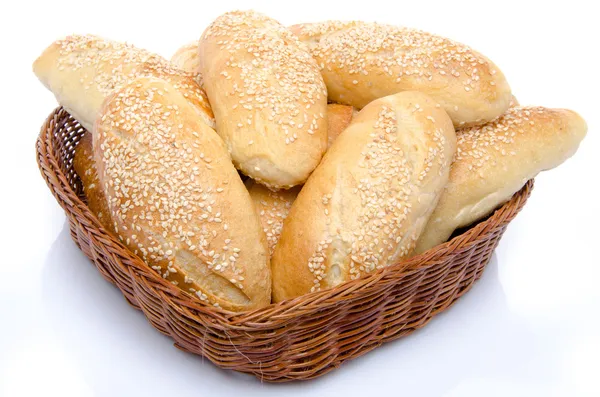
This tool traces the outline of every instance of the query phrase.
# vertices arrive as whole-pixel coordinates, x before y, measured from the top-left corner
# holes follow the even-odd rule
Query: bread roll
[[[280,236],[283,223],[289,212],[292,204],[300,191],[301,187],[299,186],[286,190],[280,190],[274,191],[249,179],[248,179],[245,184],[253,201],[261,222],[262,227],[267,239],[270,255],[272,255]]]
[[[360,108],[377,98],[408,90],[417,90],[429,95],[444,107],[456,126],[464,126],[482,124],[499,116],[507,110],[511,97],[511,90],[502,72],[487,58],[466,46],[443,37],[412,29],[372,23],[329,21],[320,23],[296,25],[291,28],[310,48],[321,69],[330,100]]]
[[[33,70],[39,79],[56,97],[59,103],[85,128],[90,131],[104,100],[113,90],[121,87],[137,77],[147,76],[160,78],[166,80],[183,94],[191,103],[200,119],[209,125],[214,127],[213,115],[204,92],[196,80],[196,75],[177,69],[162,57],[131,45],[103,39],[93,35],[73,35],[57,41],[50,45],[33,64]]]
[[[170,60],[173,65],[182,70],[186,72],[193,73],[199,73],[198,41],[196,40],[185,45],[179,48],[173,55]]]
[[[407,91],[379,99],[366,106],[332,145],[297,197],[284,224],[281,236],[272,258],[273,284],[273,299],[279,301],[338,285],[343,282],[398,262],[410,255],[420,234],[436,204],[448,177],[450,163],[455,152],[456,137],[451,120],[441,107],[425,94]]]
[[[328,128],[327,132],[328,136],[328,148],[330,148],[333,143],[341,133],[345,130],[352,120],[353,116],[357,113],[353,107],[339,104],[327,104],[327,112]]]
[[[318,164],[327,146],[327,125],[326,114],[327,96],[326,89],[316,63],[307,50],[290,31],[274,20],[258,13],[237,11],[224,14],[215,20],[203,34],[199,45],[200,71],[204,78],[204,85],[214,111],[217,124],[217,131],[227,144],[235,164],[243,173],[272,188],[287,188],[303,183]]]
[[[270,282],[269,259],[265,237],[251,199],[232,164],[224,143],[213,130],[197,117],[197,112],[185,97],[166,81],[153,78],[139,78],[115,92],[105,103],[100,117],[95,125],[93,146],[98,173],[115,226],[115,230],[129,248],[164,277],[207,302],[234,311],[258,308],[270,303]]]
[[[86,131],[82,136],[75,149],[73,167],[82,182],[83,192],[86,198],[88,207],[108,232],[113,232],[113,222],[110,216],[105,196],[100,183],[94,162],[94,155],[92,143],[92,134]]]
[[[575,153],[587,130],[586,122],[576,113],[568,110],[537,107],[515,107],[510,109],[500,118],[484,126],[458,130],[457,153],[451,168],[449,182],[445,188],[438,204],[418,242],[415,253],[421,253],[447,240],[456,229],[467,226],[488,215],[496,208],[510,199],[528,180],[533,178],[541,171],[550,169],[559,165]]]
[[[80,177],[83,187],[83,191],[86,198],[88,207],[108,232],[119,238],[119,234],[115,232],[115,224],[111,217],[106,198],[98,177],[94,160],[94,154],[92,146],[92,133],[86,132],[82,137],[75,149],[74,161],[73,166],[76,172]],[[166,279],[180,286],[185,291],[194,293],[202,289],[196,285],[196,281],[190,279],[191,282],[185,284],[185,277],[183,284],[180,284],[180,277],[175,273],[170,273],[166,275]],[[263,223],[271,213],[267,210],[260,214],[261,226],[268,227],[273,231],[272,223]],[[286,197],[286,193],[294,191],[294,188],[287,191],[276,192],[282,198]],[[278,230],[276,238],[278,239],[280,230]],[[252,192],[258,191],[253,189]]]

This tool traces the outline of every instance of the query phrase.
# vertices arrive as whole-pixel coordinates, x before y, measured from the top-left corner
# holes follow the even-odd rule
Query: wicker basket
[[[468,290],[481,275],[506,227],[524,205],[533,187],[533,181],[529,181],[510,201],[485,220],[443,244],[398,266],[391,266],[357,280],[348,282],[336,288],[313,293],[250,312],[233,313],[210,307],[161,278],[105,230],[86,206],[80,181],[72,167],[74,149],[85,130],[63,108],[58,108],[48,118],[42,128],[37,143],[37,161],[42,174],[53,194],[68,216],[72,238],[80,248],[94,263],[104,278],[117,286],[131,305],[141,310],[156,329],[172,338],[177,348],[204,356],[220,367],[253,374],[262,380],[275,382],[314,378],[325,374],[348,360],[359,356],[386,342],[402,337],[427,324],[433,316],[443,311]]]

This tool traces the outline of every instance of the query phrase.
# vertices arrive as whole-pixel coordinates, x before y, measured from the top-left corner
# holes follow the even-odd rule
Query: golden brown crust
[[[106,229],[110,232],[114,232],[113,225],[107,205],[105,196],[100,183],[94,163],[94,155],[92,145],[92,136],[91,132],[85,132],[82,136],[75,149],[75,153],[73,163],[74,170],[80,178],[83,187],[83,191],[86,198],[88,207]]]
[[[355,113],[355,109],[351,106],[331,103],[327,105],[328,134],[328,147],[329,149],[335,140],[348,126],[350,124]]]
[[[351,105],[359,109],[375,99],[406,90],[417,90],[429,95],[444,107],[456,126],[465,126],[485,123],[501,115],[508,108],[511,95],[510,88],[501,71],[491,61],[472,49],[449,39],[413,29],[365,22],[350,22],[329,21],[320,23],[294,25],[292,29],[302,41],[308,45],[319,65],[327,87],[329,99],[335,102]]]
[[[287,190],[279,190],[275,191],[253,181],[249,178],[245,184],[254,203],[267,239],[270,255],[272,255],[279,239],[285,218],[288,216],[291,206],[296,198],[301,189],[300,185]]]
[[[456,137],[451,121],[443,109],[427,96],[416,92],[404,92],[374,101],[362,110],[333,144],[300,192],[285,221],[280,239],[272,258],[273,284],[273,299],[278,301],[334,286],[398,261],[410,255],[423,227],[434,208],[448,176],[450,163],[454,154]]]
[[[180,47],[173,55],[170,61],[178,68],[186,72],[195,73],[199,74],[199,68],[198,41],[196,40]]]
[[[491,213],[494,209],[510,199],[528,180],[534,178],[539,172],[553,168],[559,165],[575,153],[587,130],[585,122],[577,113],[568,110],[537,107],[513,107],[499,118],[483,126],[457,130],[457,153],[450,172],[450,179],[419,241],[415,253],[420,253],[446,241],[457,228],[467,226]]]
[[[204,85],[215,113],[217,131],[227,144],[236,167],[256,181],[274,188],[286,188],[303,183],[318,164],[327,146],[326,89],[316,63],[308,51],[291,32],[276,21],[258,13],[237,11],[224,14],[215,20],[204,33],[199,44],[200,70],[204,78]]]
[[[94,128],[94,154],[100,180],[106,196],[115,231],[129,248],[165,278],[187,291],[194,292],[200,299],[229,310],[246,310],[270,304],[270,271],[266,240],[250,197],[232,164],[224,143],[213,130],[197,117],[195,109],[181,93],[165,81],[153,78],[139,78],[113,93],[107,100]]]
[[[167,81],[178,89],[188,99],[204,122],[214,127],[213,115],[206,96],[197,79],[197,75],[180,70],[160,56],[128,44],[109,40],[90,35],[72,35],[51,44],[34,63],[33,68],[34,72],[43,84],[54,93],[59,103],[89,131],[99,112],[103,102],[110,93],[138,77],[157,77]]]

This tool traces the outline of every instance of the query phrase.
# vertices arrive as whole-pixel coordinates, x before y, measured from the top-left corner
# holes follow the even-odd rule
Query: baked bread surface
[[[217,125],[217,131],[226,143],[236,167],[255,180],[272,188],[288,188],[303,183],[318,164],[326,149],[327,141],[327,122],[326,117],[327,95],[325,86],[317,65],[305,46],[286,28],[276,21],[261,14],[249,11],[237,11],[224,14],[215,20],[204,32],[199,44],[200,72],[204,79],[204,85],[214,111]]]
[[[457,127],[483,124],[501,115],[507,110],[511,97],[511,90],[504,76],[498,67],[483,55],[464,45],[446,38],[411,28],[364,22],[325,21],[326,22],[295,25],[291,28],[303,42],[307,44],[320,67],[331,101],[352,106],[360,109],[375,99],[402,91],[413,90],[425,93],[442,105]]]
[[[112,94],[105,103],[95,126],[93,147],[98,174],[114,224],[114,230],[128,247],[165,278],[209,303],[230,310],[247,310],[270,304],[270,283],[269,256],[265,237],[251,199],[234,167],[224,144],[215,131],[198,118],[193,106],[174,86],[162,80],[153,78],[138,78]]]
[[[418,242],[415,253],[421,253],[446,241],[456,229],[467,226],[488,215],[495,209],[507,201],[531,179],[542,171],[551,169],[559,165],[574,154],[587,131],[586,123],[578,114],[570,110],[539,107],[521,107],[517,106],[512,108],[499,118],[483,126],[457,130],[457,152],[451,167],[449,182],[445,187],[439,202]]]
[[[336,140],[298,195],[284,223],[281,235],[272,258],[273,284],[273,300],[278,301],[334,286],[402,260],[410,255],[448,179],[449,167],[456,148],[456,137],[452,123],[445,111],[428,96],[417,92],[404,92],[376,100],[359,112],[350,125]]]
[[[91,35],[72,35],[52,43],[36,60],[33,65],[33,71],[39,79],[55,96],[58,102],[89,132],[100,111],[103,102],[113,91],[122,87],[138,77],[154,77],[164,79],[181,92],[194,107],[199,118],[214,128],[213,114],[205,93],[197,80],[197,75],[179,69],[160,56],[126,43],[114,41]]]

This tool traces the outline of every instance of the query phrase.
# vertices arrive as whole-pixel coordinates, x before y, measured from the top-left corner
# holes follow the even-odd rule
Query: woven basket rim
[[[249,311],[233,312],[208,305],[193,295],[178,288],[154,272],[138,257],[130,251],[114,236],[106,231],[100,222],[69,184],[67,177],[60,168],[58,159],[53,155],[52,145],[51,132],[60,125],[55,125],[65,113],[70,117],[64,108],[58,106],[47,118],[41,128],[39,136],[36,142],[37,162],[43,176],[60,205],[66,211],[65,205],[75,208],[83,215],[83,219],[93,227],[103,241],[129,260],[129,266],[149,277],[172,297],[176,295],[179,299],[181,314],[193,317],[191,313],[184,313],[185,308],[214,317],[234,329],[239,326],[243,329],[245,324],[250,324],[254,327],[260,327],[260,323],[277,319],[293,319],[296,308],[322,310],[329,305],[338,305],[341,298],[351,299],[354,291],[367,289],[374,284],[385,282],[392,274],[397,278],[401,275],[409,275],[448,260],[461,251],[488,237],[498,225],[506,222],[502,214],[508,211],[519,210],[523,204],[521,199],[528,197],[533,186],[533,179],[529,181],[506,203],[494,211],[488,218],[475,224],[461,234],[456,236],[450,240],[406,261],[391,265],[338,286],[311,293]],[[42,164],[46,165],[52,172],[44,173]],[[56,183],[49,183],[52,178],[57,179]]]

